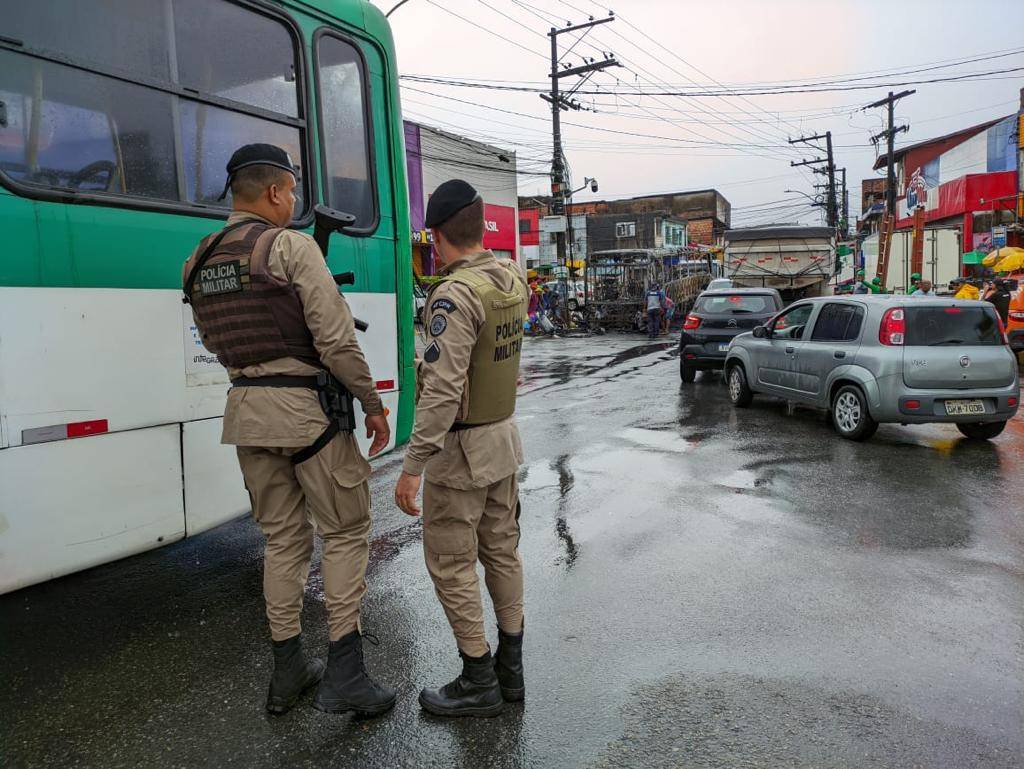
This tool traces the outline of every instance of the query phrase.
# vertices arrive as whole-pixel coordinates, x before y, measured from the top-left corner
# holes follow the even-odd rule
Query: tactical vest
[[[500,421],[509,417],[514,413],[524,322],[528,298],[526,288],[512,270],[508,268],[514,279],[511,291],[505,291],[496,286],[483,274],[471,268],[458,269],[440,282],[459,282],[472,289],[481,302],[485,315],[484,323],[473,349],[467,374],[469,402],[468,409],[458,426],[476,426]]]
[[[268,270],[268,255],[282,229],[261,221],[248,220],[228,227],[204,239],[186,264],[185,301],[189,302],[202,333],[202,341],[225,367],[241,368],[281,358],[292,357],[319,367],[321,363],[305,320],[301,301],[294,286],[274,277]]]

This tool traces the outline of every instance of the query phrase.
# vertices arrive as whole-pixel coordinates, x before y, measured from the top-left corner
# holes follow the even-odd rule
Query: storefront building
[[[429,232],[424,225],[424,214],[429,197],[439,185],[451,179],[463,179],[475,187],[484,199],[485,228],[483,245],[502,258],[517,259],[519,250],[516,171],[516,153],[411,121],[405,121],[406,164],[409,190],[413,271],[420,276],[436,275],[437,265]]]
[[[992,249],[993,235],[1017,220],[1016,201],[1018,187],[1017,114],[978,125],[965,130],[900,149],[896,154],[899,175],[896,230],[912,229],[914,209],[923,208],[927,227],[959,227],[962,252]],[[877,169],[884,167],[886,159],[884,155],[876,164]]]

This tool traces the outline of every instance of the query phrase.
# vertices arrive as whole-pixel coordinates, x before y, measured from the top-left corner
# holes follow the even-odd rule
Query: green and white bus
[[[395,442],[406,441],[412,422],[413,354],[410,237],[403,136],[394,45],[386,18],[368,2],[353,0],[0,0],[0,423],[0,593],[179,540],[243,514],[250,507],[232,448],[219,444],[227,374],[198,340],[180,289],[181,266],[199,239],[222,226],[229,202],[219,200],[232,150],[250,141],[283,145],[301,167],[296,228],[312,228],[313,206],[322,203],[357,217],[350,233],[331,236],[331,272],[353,271],[357,282],[345,292],[355,315],[370,323],[360,340],[389,411]]]

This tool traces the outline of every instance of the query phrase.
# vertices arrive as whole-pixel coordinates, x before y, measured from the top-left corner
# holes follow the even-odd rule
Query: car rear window
[[[951,307],[932,306],[906,308],[906,345],[913,346],[999,345],[1003,342],[999,332],[997,315],[994,308],[982,307]]]
[[[726,314],[730,313],[737,314],[747,314],[758,313],[769,314],[776,310],[771,296],[765,295],[721,295],[700,297],[694,310],[711,314],[716,313]]]

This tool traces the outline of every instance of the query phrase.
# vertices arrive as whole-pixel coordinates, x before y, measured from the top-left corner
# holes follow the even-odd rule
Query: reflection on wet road
[[[246,519],[178,545],[0,598],[3,721],[0,754],[13,766],[105,766],[600,767],[839,766],[1024,767],[1024,634],[1024,420],[1018,418],[997,441],[973,445],[952,428],[883,426],[867,445],[840,441],[818,413],[763,399],[744,412],[731,409],[718,377],[680,386],[673,346],[636,337],[600,338],[532,341],[525,349],[519,415],[527,460],[521,471],[522,551],[527,571],[527,702],[490,721],[442,721],[421,714],[415,698],[420,686],[447,681],[456,669],[454,645],[422,563],[421,526],[394,509],[391,498],[399,457],[379,461],[372,485],[375,518],[364,623],[383,643],[367,650],[368,666],[400,691],[395,713],[373,722],[320,714],[305,703],[283,719],[266,718],[260,710],[270,664],[262,615],[260,534]],[[319,572],[313,569],[304,619],[308,641],[319,649],[326,643]]]

